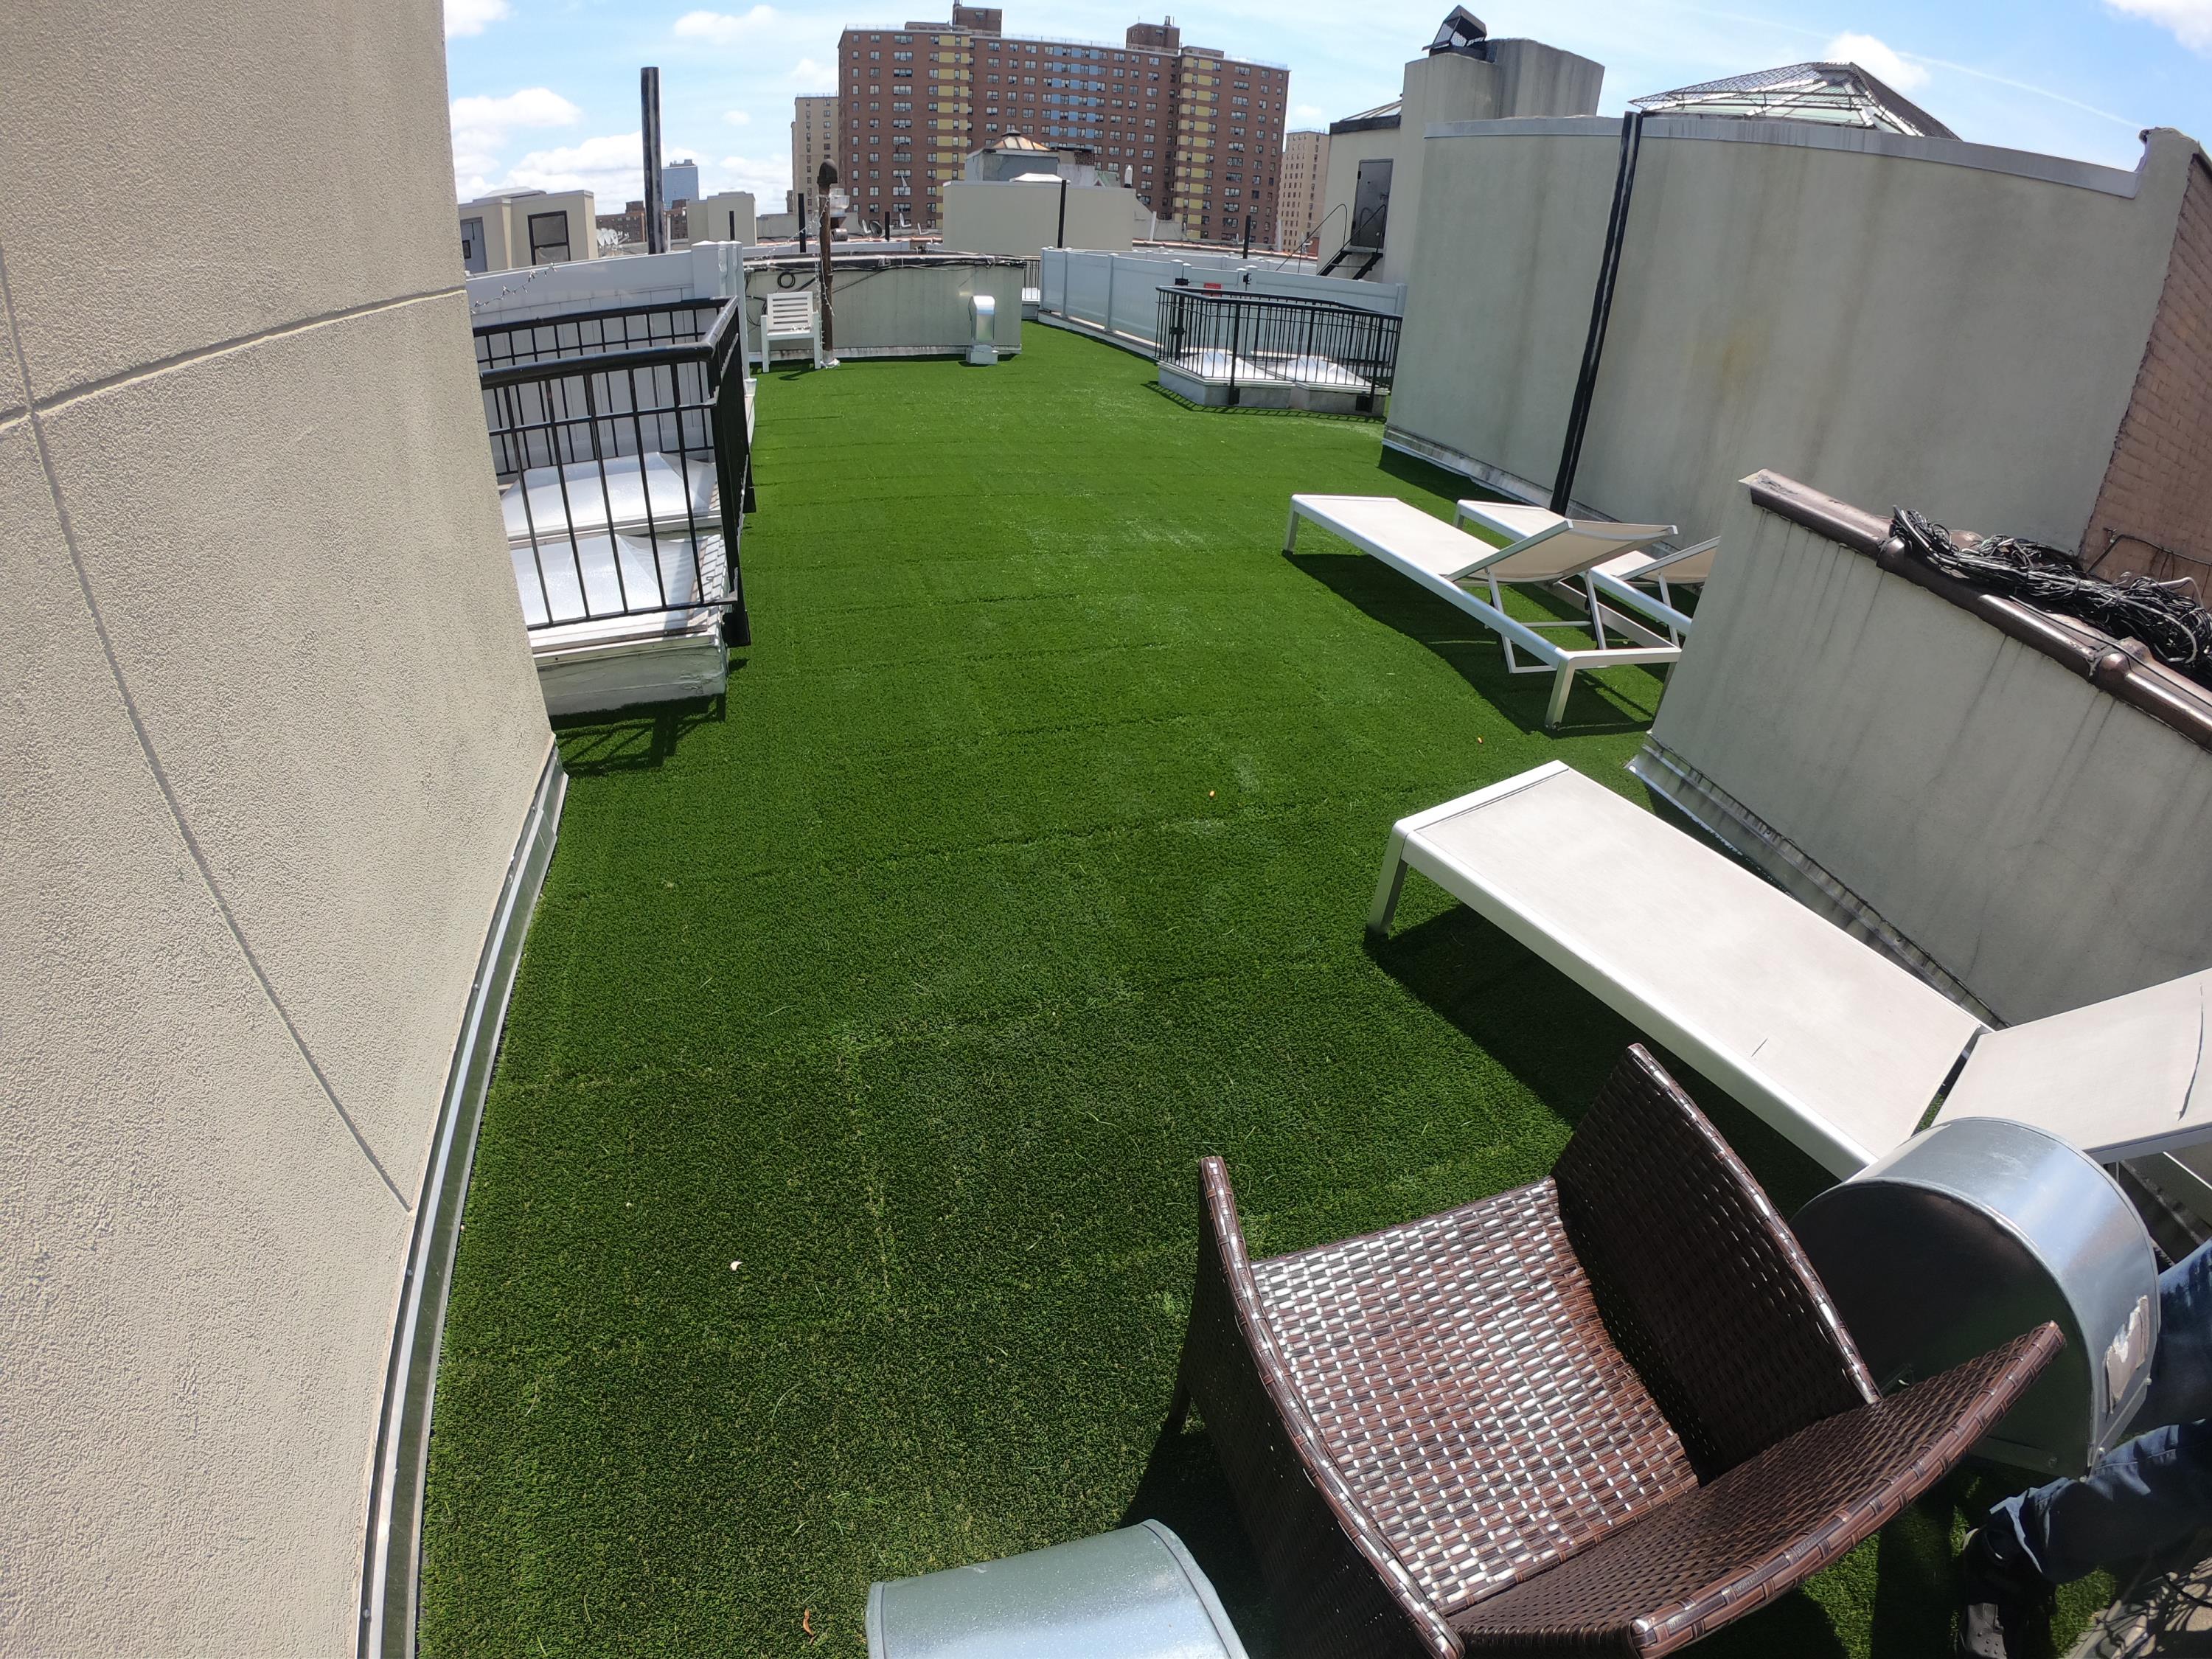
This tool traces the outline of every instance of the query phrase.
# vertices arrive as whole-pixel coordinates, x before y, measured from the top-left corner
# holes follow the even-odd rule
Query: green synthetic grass
[[[562,732],[572,782],[558,852],[531,936],[477,1154],[438,1382],[425,1542],[422,1644],[428,1655],[859,1653],[867,1583],[1000,1556],[1158,1514],[1199,1552],[1259,1655],[1268,1621],[1200,1428],[1157,1445],[1192,1274],[1199,1155],[1226,1156],[1256,1252],[1271,1254],[1430,1212],[1542,1176],[1631,1033],[1597,1004],[1415,879],[1393,943],[1370,952],[1360,925],[1393,818],[1555,757],[1617,789],[1661,688],[1635,669],[1577,689],[1561,736],[1540,730],[1548,681],[1504,676],[1495,644],[1450,609],[1310,529],[1295,559],[1279,552],[1291,491],[1395,493],[1448,515],[1453,481],[1382,455],[1375,422],[1195,411],[1157,392],[1147,362],[1035,326],[1020,356],[986,370],[939,361],[774,377],[760,392],[757,511],[743,549],[756,634],[721,704],[640,713]],[[1743,1654],[1926,1654],[1944,1650],[1956,1488],[1709,1649]],[[1775,1137],[1686,1079],[1789,1208],[1820,1183]]]

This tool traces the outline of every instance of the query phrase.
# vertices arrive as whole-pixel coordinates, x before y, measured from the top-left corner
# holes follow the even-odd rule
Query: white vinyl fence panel
[[[1170,257],[1046,248],[1041,255],[1040,313],[1107,333],[1121,343],[1158,352],[1158,289],[1182,281],[1190,286],[1322,300],[1392,315],[1403,314],[1404,285],[1321,276],[1268,263],[1218,253]]]

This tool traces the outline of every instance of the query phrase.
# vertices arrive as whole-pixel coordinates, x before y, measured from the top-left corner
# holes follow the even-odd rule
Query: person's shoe
[[[2050,1653],[2053,1590],[2049,1583],[2031,1571],[2008,1567],[1996,1560],[1980,1531],[1970,1534],[1960,1557],[1961,1590],[1957,1650],[1960,1659],[2045,1659]]]

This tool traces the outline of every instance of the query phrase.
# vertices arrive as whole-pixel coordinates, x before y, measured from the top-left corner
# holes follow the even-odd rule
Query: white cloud
[[[2212,0],[2106,0],[2110,8],[2123,14],[2148,21],[2170,30],[2183,45],[2201,52],[2212,53]]]
[[[481,34],[490,23],[505,20],[513,15],[507,0],[444,0],[444,31],[447,39]]]
[[[1924,84],[1929,78],[1927,69],[1901,55],[1880,39],[1869,33],[1844,33],[1830,40],[1820,54],[1821,61],[1855,63],[1900,92],[1909,92]]]
[[[781,211],[784,196],[790,185],[788,156],[765,160],[731,155],[721,159],[712,185],[714,189],[745,191],[754,194],[759,212]]]
[[[731,125],[742,126],[750,125],[750,113],[743,110],[732,110],[726,112],[723,118],[726,122]]]
[[[787,82],[809,93],[820,94],[834,93],[838,86],[835,65],[825,66],[809,58],[803,58],[786,76]]]
[[[642,136],[635,132],[596,136],[571,145],[530,152],[522,156],[508,171],[506,182],[510,185],[555,191],[589,190],[612,212],[626,200],[642,198]],[[687,154],[678,147],[664,146],[664,155]]]
[[[1300,123],[1315,123],[1324,119],[1325,112],[1322,107],[1312,104],[1299,104],[1293,106],[1291,113],[1295,120]]]
[[[490,188],[489,177],[497,169],[510,134],[519,129],[538,129],[571,125],[580,119],[581,112],[575,105],[545,87],[524,88],[503,97],[472,96],[454,100],[449,107],[457,185],[464,198],[474,197]]]
[[[454,100],[449,108],[453,128],[503,133],[514,128],[560,126],[574,124],[580,117],[580,110],[570,101],[544,86],[520,89],[504,97],[473,96]]]
[[[717,46],[732,46],[746,36],[763,31],[777,21],[777,15],[771,6],[761,3],[740,15],[700,9],[688,12],[677,20],[672,31],[678,39],[701,40]]]

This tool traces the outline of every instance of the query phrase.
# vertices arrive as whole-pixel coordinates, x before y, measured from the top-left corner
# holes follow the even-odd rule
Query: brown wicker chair
[[[1199,1271],[1171,1419],[1200,1410],[1279,1605],[1285,1652],[1301,1656],[1668,1653],[1780,1595],[1875,1531],[1948,1471],[2033,1379],[2063,1341],[2048,1324],[1978,1359],[1881,1399],[1796,1241],[1742,1164],[1641,1046],[1626,1054],[1545,1182],[1370,1236],[1255,1262],[1249,1260],[1224,1165],[1206,1159]]]

